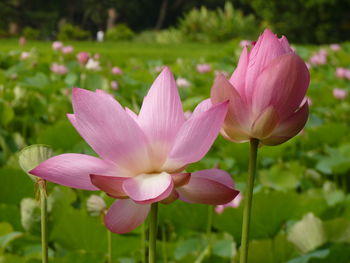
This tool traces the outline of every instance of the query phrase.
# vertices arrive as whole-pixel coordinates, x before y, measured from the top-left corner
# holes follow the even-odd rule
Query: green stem
[[[146,263],[146,256],[145,258],[146,252],[145,254],[146,246],[145,244],[146,240],[146,228],[145,223],[142,224],[141,235],[141,261],[142,263]]]
[[[162,228],[162,248],[163,262],[166,263],[167,263],[167,246],[166,241],[167,243],[166,236],[166,229],[165,224],[163,224],[161,230]]]
[[[149,263],[155,263],[156,261],[156,248],[157,228],[157,219],[158,207],[158,203],[153,203],[151,206],[150,219],[149,246]]]
[[[253,196],[254,181],[256,173],[257,149],[258,151],[259,139],[250,139],[250,151],[249,166],[245,192],[244,199],[243,223],[242,228],[242,234],[240,254],[240,263],[247,263],[248,261],[249,232],[250,222],[252,202]]]
[[[112,263],[112,234],[107,228],[107,263]]]
[[[48,263],[48,249],[47,230],[47,204],[46,189],[46,185],[45,181],[39,183],[40,194],[41,210],[41,233],[42,253],[42,263]]]

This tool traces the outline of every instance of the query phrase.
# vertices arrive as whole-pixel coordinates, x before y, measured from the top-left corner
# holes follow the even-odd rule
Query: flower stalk
[[[156,249],[157,229],[157,223],[158,207],[158,203],[156,202],[151,205],[150,219],[149,246],[149,263],[155,263],[156,261]]]
[[[38,183],[40,195],[41,211],[41,233],[42,253],[42,263],[48,263],[48,249],[47,220],[47,198],[46,185],[46,181],[42,179],[38,179]]]
[[[248,175],[246,185],[244,200],[243,221],[242,230],[242,234],[240,254],[240,263],[248,263],[249,236],[250,222],[253,194],[254,182],[256,173],[257,153],[258,149],[259,141],[258,139],[250,139],[250,155],[249,162]]]

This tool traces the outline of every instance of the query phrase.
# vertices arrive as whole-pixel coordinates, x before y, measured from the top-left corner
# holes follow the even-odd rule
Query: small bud
[[[39,233],[40,231],[40,225],[41,215],[39,203],[34,199],[32,198],[24,198],[26,199],[22,199],[20,206],[21,216],[21,223],[24,229],[29,232],[34,233]]]
[[[105,202],[100,196],[96,195],[92,195],[88,198],[87,203],[87,207],[88,213],[92,216],[98,216],[102,214],[103,214],[106,209],[106,204]]]
[[[48,159],[52,156],[52,150],[49,146],[37,144],[26,147],[20,151],[19,156],[19,163],[21,167],[28,175],[33,181],[36,181],[36,177],[28,173],[31,170],[44,161]]]

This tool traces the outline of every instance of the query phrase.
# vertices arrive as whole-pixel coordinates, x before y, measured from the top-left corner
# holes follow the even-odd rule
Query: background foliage
[[[152,44],[132,42],[68,42],[76,49],[70,55],[51,50],[51,43],[31,41],[23,47],[16,47],[17,40],[1,40],[0,60],[0,263],[40,263],[40,239],[33,182],[20,170],[17,159],[17,152],[28,144],[39,143],[51,145],[56,154],[67,152],[94,154],[69,123],[65,116],[71,110],[71,88],[75,86],[91,90],[102,89],[112,94],[124,105],[138,112],[142,99],[163,64],[169,65],[177,78],[185,78],[191,84],[179,88],[185,111],[192,111],[196,104],[207,97],[216,71],[232,72],[236,65],[241,48],[238,40],[219,44]],[[346,263],[350,261],[350,197],[349,193],[350,153],[350,103],[349,98],[338,99],[332,95],[334,87],[350,92],[350,80],[343,78],[336,78],[336,67],[350,67],[350,45],[345,42],[337,52],[326,46],[295,46],[297,52],[307,61],[321,50],[327,53],[327,64],[311,66],[311,84],[307,95],[312,101],[310,118],[304,131],[289,142],[276,147],[261,147],[259,161],[260,171],[254,193],[251,251],[250,263],[279,263],[283,262],[294,263]],[[231,262],[230,257],[237,261],[243,207],[228,208],[221,214],[214,213],[211,238],[212,250],[208,250],[208,206],[176,202],[172,205],[160,205],[158,245],[158,262]],[[101,223],[101,218],[89,216],[86,207],[86,200],[92,193],[49,184],[50,229],[49,233],[50,261],[56,263],[69,263],[73,262],[100,263],[105,261],[107,231]],[[239,189],[243,189],[246,174],[248,145],[228,143],[220,136],[207,156],[200,162],[189,167],[189,171],[209,168],[218,165],[232,174]],[[124,235],[113,235],[113,262],[129,263],[141,261],[141,238],[143,229],[141,227],[131,233]],[[91,57],[99,53],[100,70],[89,70],[75,59],[78,51],[88,51]],[[55,74],[50,68],[53,62],[67,66],[68,72],[62,75]],[[213,70],[202,74],[195,70],[198,63],[208,63]],[[124,73],[120,75],[112,75],[111,70],[114,65],[120,67]],[[118,81],[119,89],[112,89],[111,81]],[[113,200],[101,194],[109,206]],[[29,52],[24,59],[23,52]]]
[[[106,31],[108,28],[110,9],[114,8],[115,16],[114,23],[128,25],[132,30],[137,32],[153,30],[167,29],[176,27],[191,40],[208,41],[222,41],[223,39],[237,37],[250,37],[256,23],[267,25],[279,34],[286,34],[294,43],[329,43],[349,40],[350,23],[348,19],[349,15],[350,3],[346,0],[298,0],[294,1],[282,0],[177,0],[156,0],[152,1],[144,0],[89,0],[67,1],[23,0],[1,0],[0,5],[0,37],[9,37],[20,34],[28,35],[28,28],[39,30],[41,39],[53,39],[57,37],[61,27],[66,23],[81,27],[81,29],[89,31],[91,35],[95,36],[98,30]],[[214,18],[217,7],[222,9],[230,2],[235,8],[234,16],[230,18],[226,12],[222,10],[216,14],[219,18]],[[220,36],[214,35],[213,27],[217,28],[221,22],[230,22],[229,26],[224,27],[225,32],[220,32],[223,28],[217,31]],[[212,35],[207,37],[202,35],[201,30],[205,29],[213,30]],[[178,31],[171,29],[163,34],[172,34],[179,35]],[[193,33],[197,27],[200,32]],[[202,11],[193,11],[194,7]],[[208,18],[198,20],[200,16]],[[27,28],[26,33],[23,28]]]

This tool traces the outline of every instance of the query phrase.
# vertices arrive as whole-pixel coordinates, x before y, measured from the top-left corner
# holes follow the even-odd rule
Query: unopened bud
[[[88,198],[87,203],[87,207],[88,213],[92,216],[98,216],[102,214],[103,214],[106,209],[106,204],[104,200],[100,196],[96,195],[92,195]]]

